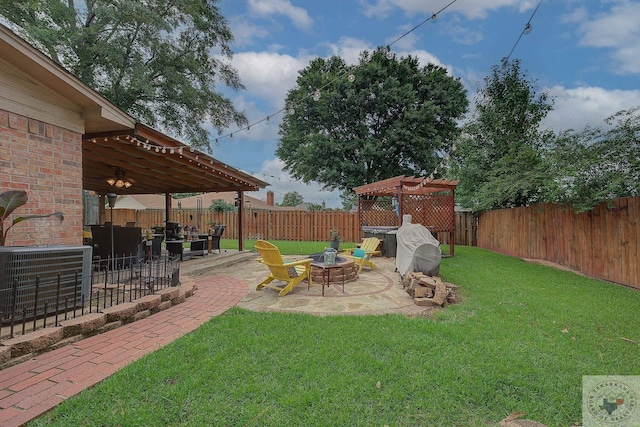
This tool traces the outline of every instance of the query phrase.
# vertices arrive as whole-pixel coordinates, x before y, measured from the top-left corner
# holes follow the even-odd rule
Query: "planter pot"
[[[330,247],[338,251],[340,242],[338,241],[332,241],[334,240],[330,241]]]

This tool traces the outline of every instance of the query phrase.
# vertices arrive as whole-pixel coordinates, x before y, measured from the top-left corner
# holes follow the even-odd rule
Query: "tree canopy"
[[[568,130],[559,134],[549,147],[548,157],[555,184],[550,201],[571,205],[575,211],[582,212],[591,210],[600,203],[609,202],[618,197],[640,197],[640,107],[636,106],[630,109],[621,111],[607,118],[603,126],[593,128],[589,126],[580,131]]]
[[[466,207],[481,210],[529,205],[545,199],[551,177],[541,151],[545,138],[552,136],[540,130],[540,122],[553,107],[546,93],[538,94],[534,85],[517,60],[492,67],[492,74],[484,79],[484,86],[480,87],[475,97],[475,113],[465,127],[454,154],[450,175],[460,181],[456,191],[456,201]]]
[[[300,193],[296,191],[291,191],[293,192],[288,192],[284,195],[283,200],[280,206],[284,206],[291,207],[297,206],[304,202],[303,197]]]
[[[19,34],[87,84],[137,120],[184,139],[192,146],[209,149],[207,122],[220,131],[233,123],[243,125],[247,123],[245,116],[236,110],[232,103],[215,88],[218,82],[234,89],[243,88],[236,71],[229,63],[232,53],[229,46],[234,37],[217,6],[218,0],[178,0],[169,2],[161,0],[86,0],[82,1],[66,0],[0,0],[0,14],[15,26]]]
[[[468,103],[464,89],[459,80],[450,76],[444,68],[433,64],[421,66],[417,58],[409,56],[400,58],[388,55],[384,48],[371,52],[362,52],[358,66],[349,66],[338,56],[314,59],[309,66],[300,71],[295,87],[287,94],[285,115],[279,131],[281,137],[276,153],[292,176],[306,183],[314,181],[331,190],[349,190],[357,186],[403,174],[410,175],[430,174],[440,162],[443,152],[449,148],[460,132],[457,123],[466,111]]]

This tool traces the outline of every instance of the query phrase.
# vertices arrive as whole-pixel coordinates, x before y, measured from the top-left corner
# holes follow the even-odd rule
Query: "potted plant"
[[[340,242],[340,235],[338,230],[337,229],[333,229],[331,230],[330,231],[330,245],[332,249],[338,250]]]
[[[5,228],[5,220],[18,208],[26,204],[28,200],[27,192],[20,190],[14,190],[1,193],[0,196],[0,246],[4,246],[8,232],[13,226],[25,220],[39,218],[45,218],[53,216],[57,217],[61,223],[64,219],[63,213],[57,212],[49,214],[31,215],[27,215],[14,218],[10,225]]]

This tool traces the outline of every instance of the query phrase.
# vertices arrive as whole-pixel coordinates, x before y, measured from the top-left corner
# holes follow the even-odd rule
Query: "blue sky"
[[[441,0],[221,0],[219,5],[235,36],[233,64],[247,89],[237,92],[225,91],[239,110],[244,111],[252,124],[271,116],[268,125],[263,121],[247,131],[230,128],[211,144],[214,157],[269,183],[278,203],[288,191],[298,191],[306,201],[336,207],[341,205],[339,192],[321,191],[320,185],[307,185],[295,181],[282,170],[283,164],[275,155],[281,113],[287,91],[293,87],[299,71],[314,58],[339,55],[349,63],[356,63],[361,51],[389,45],[395,54],[417,56],[423,64],[431,62],[442,66],[463,82],[471,99],[482,80],[503,57],[520,60],[522,68],[535,80],[539,90],[548,91],[554,100],[554,110],[547,118],[543,127],[556,130],[581,129],[588,124],[599,126],[607,116],[640,103],[640,1],[511,0]],[[427,19],[428,21],[394,43],[396,39]],[[532,30],[518,39],[530,19]],[[266,199],[265,190],[250,196]],[[445,7],[435,20],[428,18]]]

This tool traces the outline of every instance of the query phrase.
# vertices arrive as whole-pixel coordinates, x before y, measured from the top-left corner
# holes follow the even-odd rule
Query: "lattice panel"
[[[455,229],[454,201],[452,195],[441,193],[426,195],[403,195],[403,214],[408,214],[412,215],[412,222],[421,224],[428,228],[432,232],[451,231]]]
[[[360,211],[360,220],[361,226],[396,226],[399,222],[396,208],[389,197],[376,200],[361,200]]]

